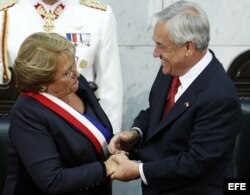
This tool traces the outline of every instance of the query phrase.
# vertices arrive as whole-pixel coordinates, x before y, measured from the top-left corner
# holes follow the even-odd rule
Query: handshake
[[[112,178],[110,179],[114,179],[122,181],[128,181],[140,178],[139,167],[139,163],[135,162],[136,161],[129,160],[127,151],[134,148],[140,139],[140,135],[137,130],[131,130],[127,131],[123,131],[118,133],[114,135],[110,142],[108,146],[109,151],[111,155],[110,156],[104,163],[106,168],[106,176]]]

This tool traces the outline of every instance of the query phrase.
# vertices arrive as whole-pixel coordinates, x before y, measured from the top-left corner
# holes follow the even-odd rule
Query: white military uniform
[[[121,127],[123,90],[121,72],[118,49],[116,29],[116,23],[114,15],[110,6],[88,0],[60,0],[53,5],[47,5],[41,0],[22,0],[12,6],[12,3],[16,0],[9,0],[8,9],[2,9],[0,13],[1,42],[0,55],[0,85],[3,81],[4,63],[8,57],[8,66],[12,66],[14,60],[17,55],[18,49],[25,38],[33,32],[42,31],[47,31],[56,32],[66,37],[76,45],[76,54],[79,58],[78,66],[78,71],[89,81],[93,81],[98,85],[98,89],[95,94],[100,100],[101,105],[108,116],[115,132],[119,131]],[[51,20],[47,20],[43,16],[51,10],[53,16],[57,16]],[[8,53],[8,55],[3,52],[5,46]]]

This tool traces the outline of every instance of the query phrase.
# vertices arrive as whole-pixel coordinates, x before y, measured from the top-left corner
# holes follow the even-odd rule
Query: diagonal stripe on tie
[[[163,111],[163,116],[162,114],[163,118],[164,118],[173,106],[175,102],[175,99],[174,99],[177,92],[178,88],[180,84],[179,77],[174,76],[172,80],[171,86],[170,87],[168,99],[166,103]]]

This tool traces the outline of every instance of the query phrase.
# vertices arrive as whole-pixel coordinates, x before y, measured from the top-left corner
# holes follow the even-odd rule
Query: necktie
[[[169,111],[173,106],[175,102],[175,100],[174,99],[177,92],[178,88],[180,84],[179,77],[174,76],[172,80],[171,86],[170,87],[168,99],[165,105],[163,112],[163,119],[166,116]]]

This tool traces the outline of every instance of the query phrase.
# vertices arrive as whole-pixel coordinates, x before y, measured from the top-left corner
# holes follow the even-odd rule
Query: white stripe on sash
[[[96,138],[99,142],[103,149],[103,151],[106,158],[109,155],[108,150],[108,144],[104,136],[89,120],[80,113],[64,102],[58,98],[47,93],[39,93],[42,95],[52,101],[74,117],[77,120],[89,129],[91,132]]]

